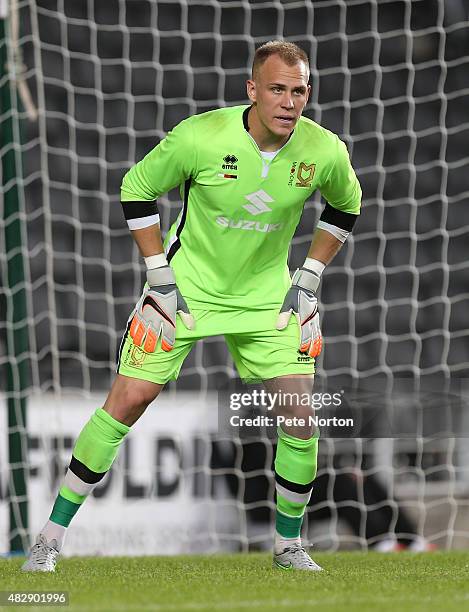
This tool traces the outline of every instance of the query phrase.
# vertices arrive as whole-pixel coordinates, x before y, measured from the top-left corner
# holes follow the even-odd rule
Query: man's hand
[[[300,330],[300,345],[299,350],[304,353],[308,353],[312,357],[316,357],[320,354],[322,347],[322,338],[320,326],[318,307],[318,301],[315,292],[319,284],[320,279],[318,275],[306,268],[300,268],[294,274],[292,280],[292,284],[286,296],[278,317],[276,329],[282,330],[287,327],[290,317],[293,313],[297,320]]]
[[[147,284],[138,303],[131,323],[130,334],[135,345],[140,346],[148,353],[155,352],[159,336],[161,339],[161,348],[165,351],[172,351],[175,342],[176,314],[179,314],[183,323],[187,329],[193,329],[195,322],[182,295],[177,287],[173,270],[169,266],[165,266],[147,271]]]

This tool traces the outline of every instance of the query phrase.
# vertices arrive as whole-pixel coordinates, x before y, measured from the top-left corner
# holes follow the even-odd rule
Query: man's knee
[[[146,408],[151,402],[155,400],[164,385],[159,385],[146,381],[142,381],[134,379],[129,379],[129,381],[125,387],[125,396],[130,405],[137,407],[142,407]]]
[[[303,375],[291,376],[278,377],[264,382],[266,389],[277,396],[276,409],[279,413],[290,417],[307,418],[314,413],[312,406],[312,399],[313,377]]]
[[[117,420],[129,426],[133,425],[143,413],[147,407],[160,393],[164,385],[138,379],[118,375],[109,394],[103,409]]]

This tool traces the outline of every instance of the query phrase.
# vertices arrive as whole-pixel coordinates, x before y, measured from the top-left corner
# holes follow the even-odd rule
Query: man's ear
[[[251,80],[251,79],[246,81],[247,95],[251,102],[255,103],[256,101],[256,86],[254,80]]]

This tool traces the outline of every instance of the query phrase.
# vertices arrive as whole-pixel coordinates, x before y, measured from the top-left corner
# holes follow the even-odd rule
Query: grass
[[[322,573],[292,572],[271,569],[271,557],[265,554],[163,557],[73,558],[60,560],[55,574],[24,574],[19,571],[22,559],[0,560],[0,591],[69,591],[70,606],[55,608],[70,611],[114,611],[183,612],[226,611],[317,610],[357,612],[372,610],[399,612],[432,610],[460,611],[469,609],[469,552],[453,551],[422,554],[334,553],[315,554],[314,559],[326,569]],[[53,610],[53,607],[28,607],[22,610]]]

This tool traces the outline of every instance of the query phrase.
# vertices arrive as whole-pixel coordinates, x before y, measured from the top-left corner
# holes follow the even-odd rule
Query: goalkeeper
[[[26,571],[53,571],[69,524],[88,495],[109,470],[128,431],[169,380],[176,379],[185,358],[198,339],[223,334],[241,377],[247,381],[263,381],[269,392],[311,393],[315,359],[321,351],[322,342],[316,294],[322,273],[350,233],[360,211],[361,191],[344,144],[332,133],[301,115],[310,95],[308,56],[297,46],[284,41],[271,41],[257,49],[247,90],[251,105],[224,108],[190,117],[179,124],[123,178],[121,195],[124,214],[147,268],[147,284],[131,316],[121,344],[115,382],[103,407],[95,412],[78,437],[68,469],[49,518],[22,568]],[[284,569],[321,570],[301,545],[300,529],[316,473],[318,434],[312,427],[295,425],[280,427],[275,466],[277,502],[274,566]],[[304,264],[290,279],[287,263],[289,247],[306,201],[318,188],[326,202]],[[156,199],[176,186],[180,186],[183,209],[162,244]],[[276,408],[279,415],[303,418],[307,424],[312,407],[293,404]]]

